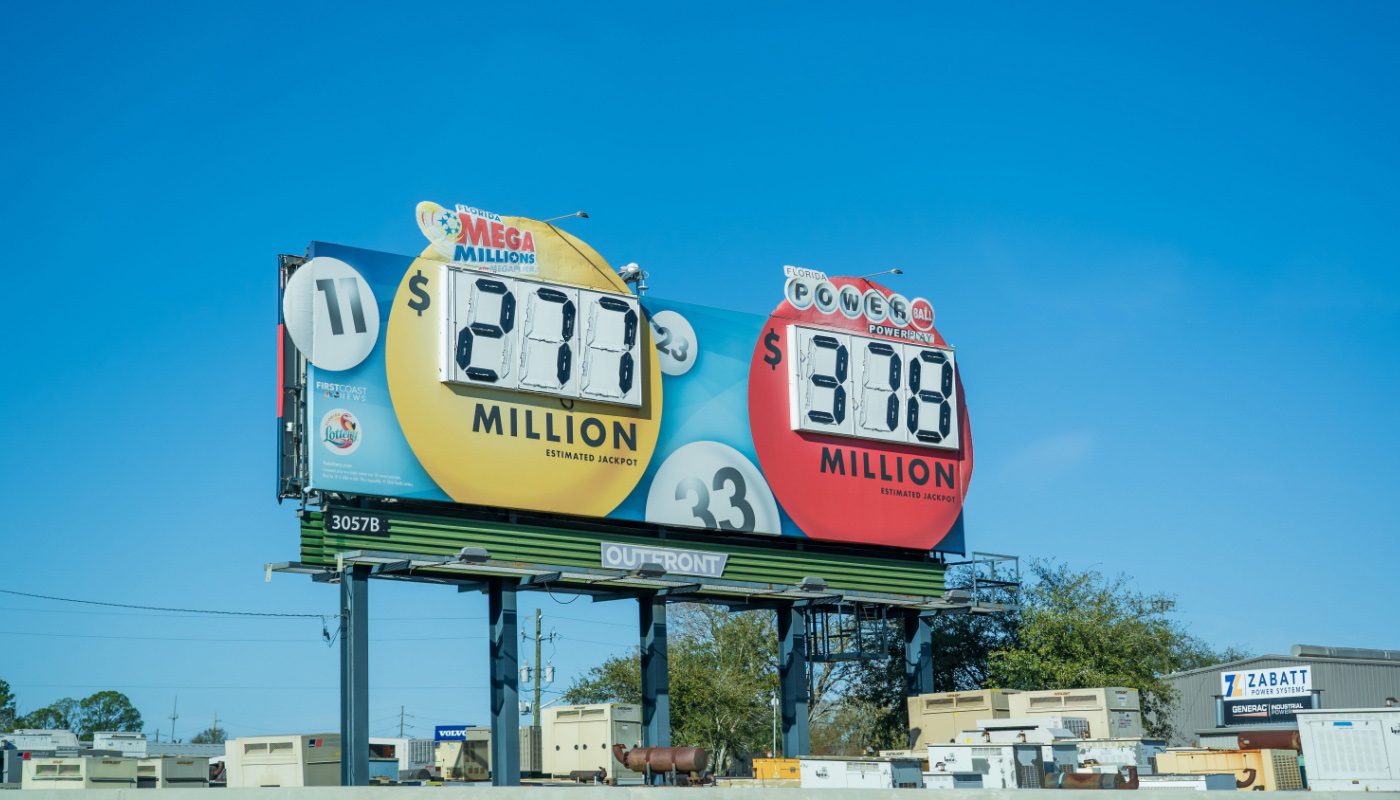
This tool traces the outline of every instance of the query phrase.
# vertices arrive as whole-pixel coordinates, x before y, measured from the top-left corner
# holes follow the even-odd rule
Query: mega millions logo
[[[361,426],[355,415],[345,409],[334,409],[324,414],[320,427],[322,442],[330,452],[339,455],[348,455],[358,449],[361,441]]]
[[[458,204],[453,211],[430,201],[418,203],[416,216],[420,229],[429,240],[433,249],[444,259],[458,264],[488,268],[494,272],[509,274],[539,274],[534,232],[507,223],[498,214]]]

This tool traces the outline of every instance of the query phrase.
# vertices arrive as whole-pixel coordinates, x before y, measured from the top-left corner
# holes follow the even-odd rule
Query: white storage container
[[[9,742],[18,750],[31,751],[47,751],[67,748],[76,750],[79,746],[78,738],[73,732],[66,730],[32,729],[20,729],[7,733],[0,733],[0,743]]]
[[[619,743],[629,750],[642,744],[641,706],[628,704],[594,704],[543,708],[542,721],[542,773],[547,776],[563,777],[574,771],[595,771],[603,767],[608,775],[626,783],[640,783],[644,776],[617,763],[611,751],[613,745]]]
[[[227,784],[229,788],[339,786],[341,765],[341,735],[328,733],[238,738],[226,743]]]
[[[1012,718],[977,720],[976,729],[960,732],[955,743],[966,744],[988,743],[1023,744],[1047,744],[1055,741],[1069,739],[1083,739],[1088,730],[1089,724],[1087,718],[1052,715],[1040,717],[1016,717]]]
[[[1123,687],[1094,688],[1024,692],[1009,696],[1010,717],[1055,715],[1088,718],[1089,728],[1086,738],[1132,738],[1144,736],[1139,690]]]
[[[834,757],[804,757],[799,759],[800,784],[802,788],[923,788],[922,767],[918,758],[850,758]]]
[[[1357,790],[1362,791],[1400,791],[1400,707],[1391,708],[1340,710],[1299,710],[1297,717],[1309,788],[1319,791]]]
[[[35,757],[23,762],[22,789],[44,789],[137,788],[137,759],[118,757],[76,756],[72,757]]]
[[[209,786],[209,758],[173,756],[159,756],[139,759],[137,763],[138,788],[203,788]]]

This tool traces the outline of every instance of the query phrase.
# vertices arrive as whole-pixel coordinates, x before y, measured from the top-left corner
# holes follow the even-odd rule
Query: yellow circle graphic
[[[398,421],[415,456],[438,485],[456,502],[602,517],[617,507],[638,484],[653,454],[660,427],[662,380],[650,327],[644,318],[639,326],[642,406],[635,408],[586,400],[569,400],[523,392],[440,382],[439,361],[444,335],[440,330],[440,305],[445,299],[441,271],[444,261],[430,244],[408,269],[397,290],[388,322],[385,346],[387,382]],[[624,293],[627,286],[594,249],[579,239],[548,224],[520,217],[502,217],[501,222],[533,237],[539,274],[520,276],[595,290]],[[430,306],[424,309],[422,297],[430,297]]]

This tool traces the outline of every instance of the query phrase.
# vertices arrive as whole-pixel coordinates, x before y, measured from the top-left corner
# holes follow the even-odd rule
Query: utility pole
[[[553,641],[557,634],[553,630],[547,635],[542,635],[542,609],[537,609],[535,617],[533,681],[533,726],[537,728],[541,725],[541,711],[540,707],[543,682],[547,679],[552,682],[552,665],[547,668],[541,666],[542,649],[541,645],[544,640]],[[529,639],[528,633],[522,631],[521,639]],[[522,678],[526,678],[524,674],[528,668],[522,670]]]
[[[174,708],[170,717],[172,724],[171,736],[170,738],[171,742],[175,742],[175,723],[179,716],[178,713],[178,696],[175,696]]]
[[[210,735],[211,743],[219,743],[215,741],[218,737],[217,710],[214,713],[214,719],[213,726],[211,729]]]
[[[399,738],[404,738],[405,717],[404,706],[401,705],[400,721],[399,730]]]

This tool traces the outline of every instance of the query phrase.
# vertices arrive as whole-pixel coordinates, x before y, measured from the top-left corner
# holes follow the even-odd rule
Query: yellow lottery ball
[[[641,337],[636,370],[641,405],[637,407],[471,384],[443,382],[444,349],[450,345],[442,311],[450,298],[440,244],[428,246],[409,268],[398,287],[387,326],[385,352],[388,387],[398,421],[411,449],[428,474],[454,502],[603,517],[617,507],[639,483],[652,457],[660,428],[662,380],[650,325],[640,319],[636,335]],[[520,277],[519,287],[535,287],[534,281],[609,293],[626,292],[626,286],[599,254],[581,240],[540,221],[502,216],[499,223],[510,228],[509,241],[533,247],[533,274],[525,270],[478,273],[486,277]]]

